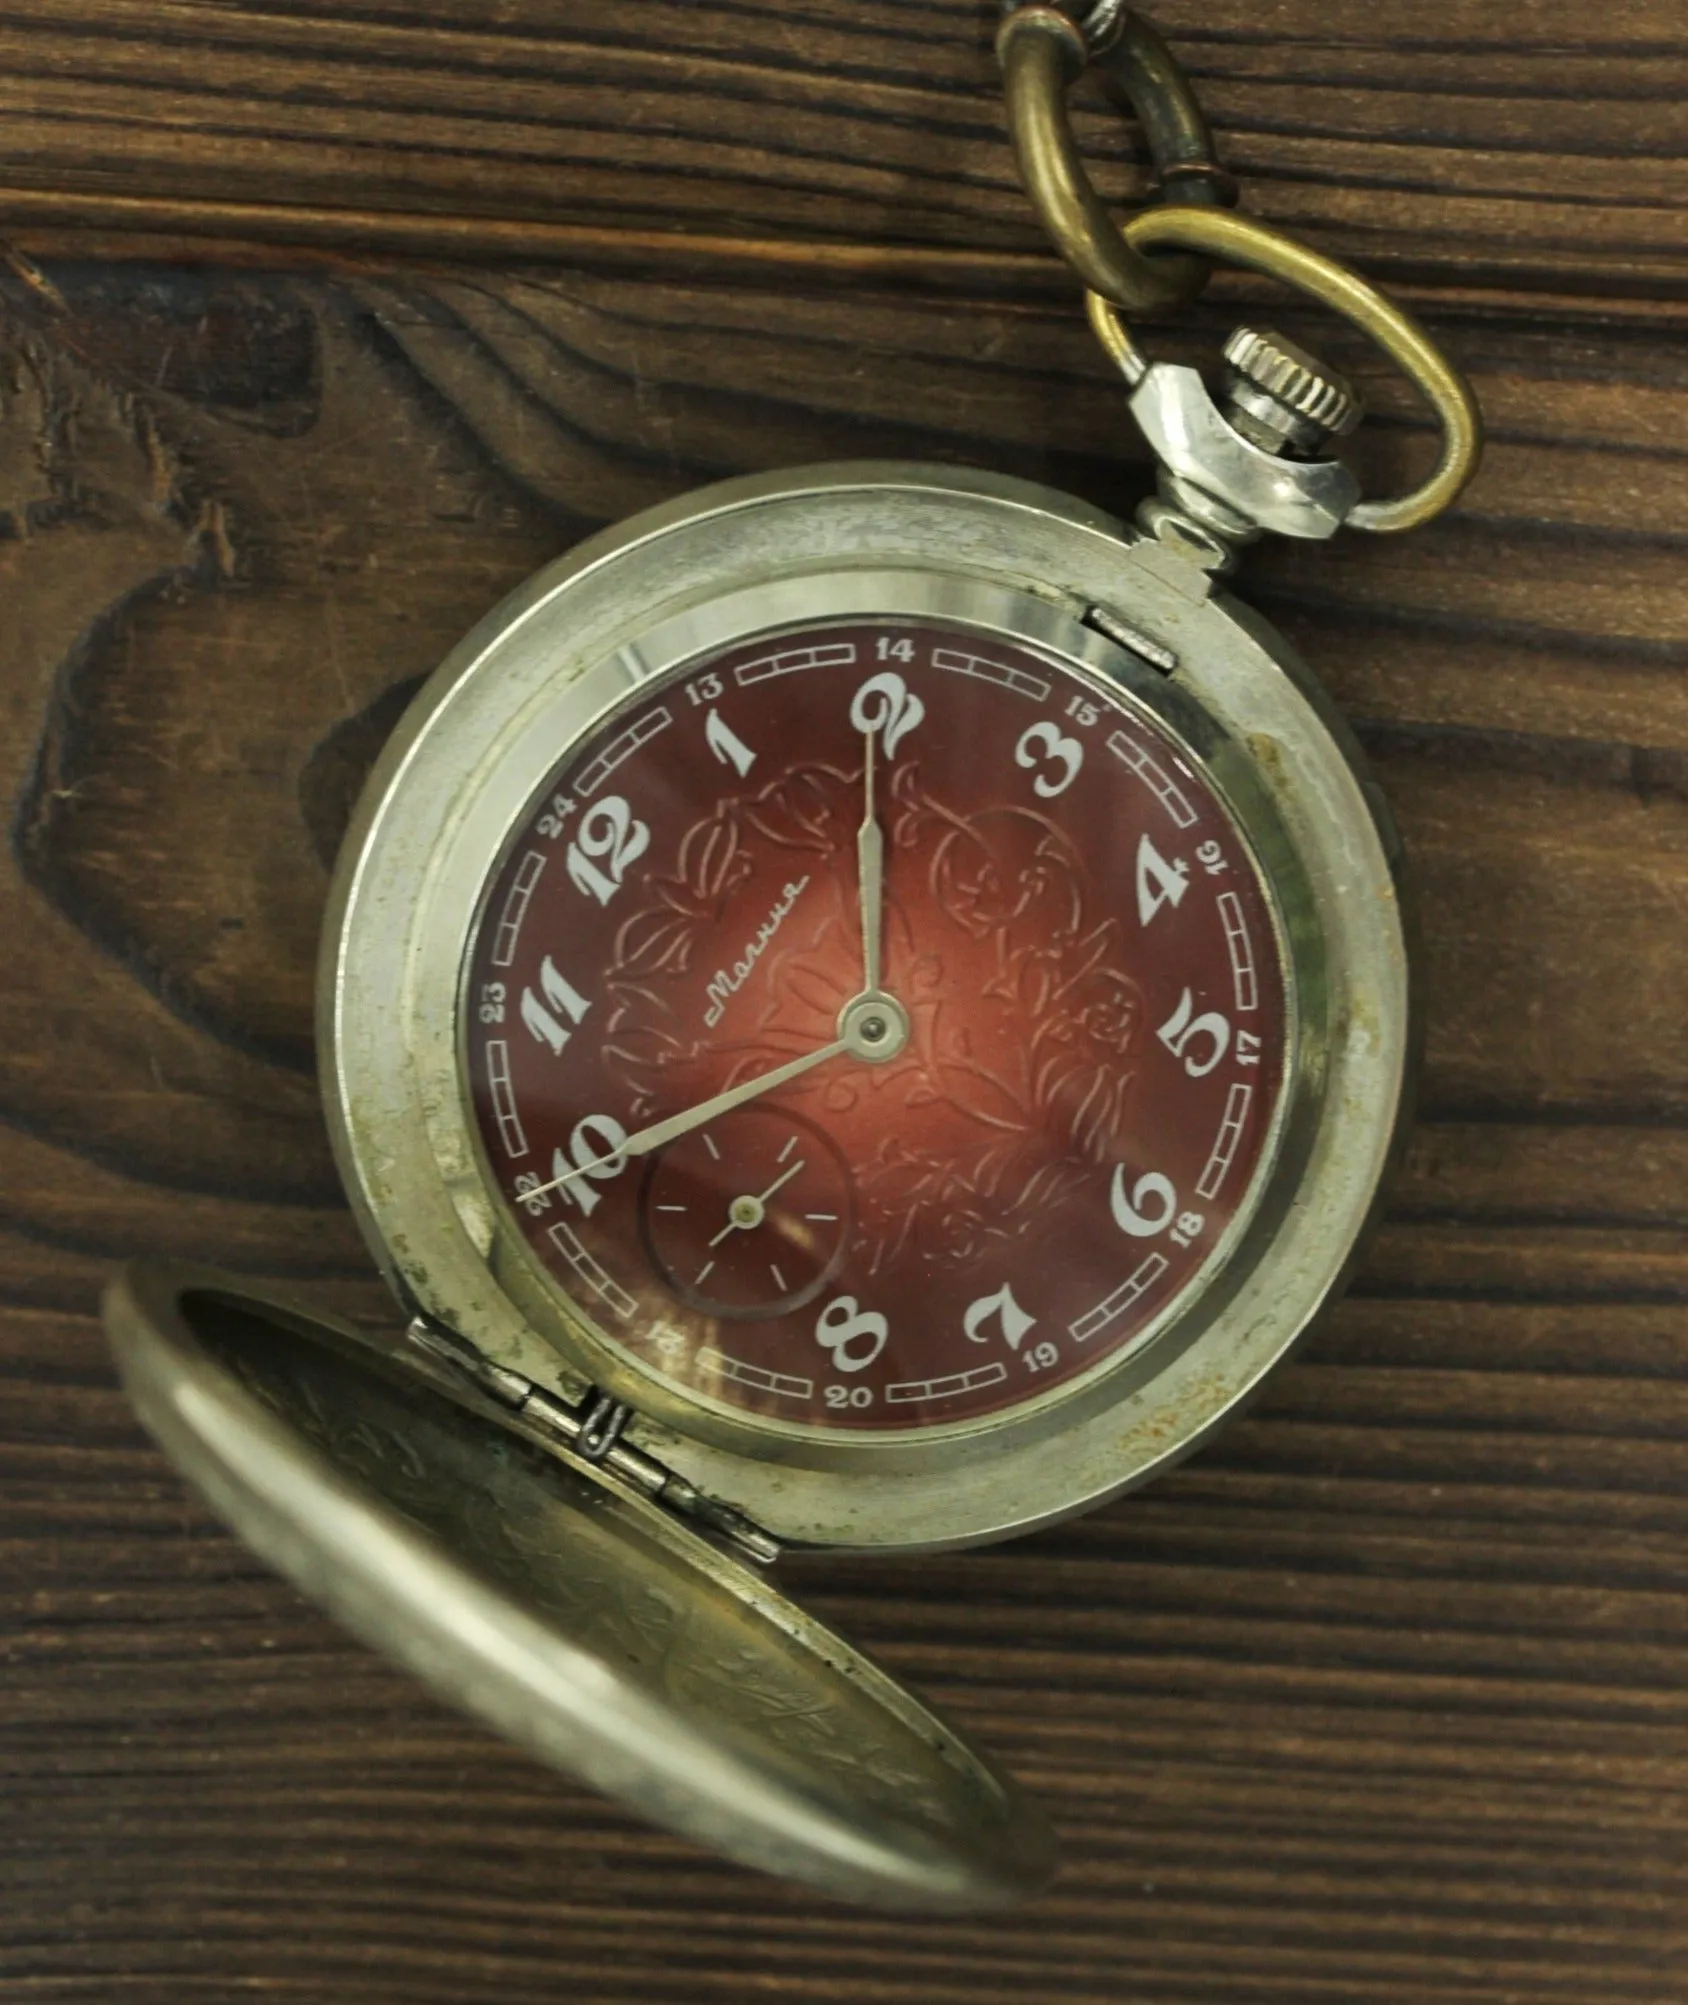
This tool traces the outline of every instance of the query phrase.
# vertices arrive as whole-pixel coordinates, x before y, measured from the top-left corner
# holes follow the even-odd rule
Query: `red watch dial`
[[[1250,1194],[1266,1148],[1285,1073],[1288,1008],[1277,932],[1256,865],[1227,808],[1169,736],[1127,697],[1004,637],[933,623],[850,620],[735,644],[642,692],[561,764],[527,812],[490,886],[468,955],[466,1060],[476,1120],[492,1175],[558,1288],[607,1336],[674,1382],[730,1406],[799,1426],[883,1430],[941,1426],[1004,1412],[1136,1344],[1198,1276]]]

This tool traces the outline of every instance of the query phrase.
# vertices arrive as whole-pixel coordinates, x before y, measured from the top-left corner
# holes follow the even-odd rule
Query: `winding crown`
[[[1277,333],[1244,327],[1234,331],[1224,347],[1224,357],[1244,384],[1251,385],[1286,412],[1328,436],[1342,437],[1353,431],[1363,412],[1358,394],[1348,382],[1295,343]]]

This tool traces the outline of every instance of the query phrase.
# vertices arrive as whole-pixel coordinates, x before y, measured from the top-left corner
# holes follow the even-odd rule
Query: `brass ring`
[[[1401,532],[1432,519],[1452,503],[1475,475],[1482,452],[1482,421],[1471,387],[1415,318],[1349,270],[1269,226],[1239,214],[1181,206],[1150,209],[1131,217],[1122,227],[1123,238],[1133,251],[1172,248],[1243,267],[1284,283],[1330,307],[1363,332],[1390,358],[1426,400],[1439,421],[1442,443],[1437,467],[1422,485],[1397,498],[1360,503],[1347,518],[1348,526],[1377,533]],[[1130,378],[1137,350],[1109,298],[1093,298],[1091,319],[1106,348]]]
[[[1201,289],[1209,272],[1205,259],[1188,256],[1146,257],[1129,245],[1089,179],[1074,139],[1066,106],[1066,91],[1093,59],[1111,85],[1126,96],[1141,124],[1163,193],[1180,205],[1200,206],[1234,201],[1234,187],[1215,160],[1210,130],[1184,73],[1157,32],[1129,10],[1110,11],[1100,46],[1092,49],[1078,25],[1059,7],[1034,0],[1009,12],[997,36],[1012,141],[1020,175],[1056,248],[1088,287],[1134,313],[1155,312],[1190,301]]]

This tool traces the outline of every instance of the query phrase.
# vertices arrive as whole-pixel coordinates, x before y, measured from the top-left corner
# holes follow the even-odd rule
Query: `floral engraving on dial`
[[[856,1258],[871,1275],[908,1250],[933,1267],[954,1268],[1019,1237],[1093,1175],[1127,1110],[1134,1075],[1129,1060],[1145,1014],[1141,990],[1125,967],[1122,923],[1090,910],[1084,860],[1073,838],[1046,815],[1021,806],[967,816],[927,791],[915,761],[898,768],[887,818],[891,853],[919,860],[921,896],[891,894],[891,929],[909,944],[900,984],[913,1035],[895,1063],[817,1081],[808,1087],[837,1116],[871,1101],[876,1147],[855,1162]],[[605,982],[613,1001],[604,1067],[626,1090],[635,1121],[716,1090],[725,1035],[732,1057],[724,1083],[755,1076],[825,1040],[856,988],[835,949],[853,887],[833,861],[849,843],[862,775],[814,765],[750,795],[729,796],[681,838],[679,872],[653,880],[652,897],[619,928]],[[736,1008],[725,1026],[688,1013],[697,974],[716,949],[759,840],[803,863],[727,976]]]
[[[686,830],[678,844],[678,866],[672,873],[652,873],[648,898],[617,928],[604,970],[604,992],[609,1001],[603,1064],[629,1095],[634,1121],[642,1121],[666,1099],[694,1088],[700,1068],[729,1085],[805,1048],[801,1039],[774,1034],[766,1008],[755,1010],[793,958],[816,948],[840,923],[835,856],[846,835],[848,774],[815,765],[792,772],[752,794],[731,794]],[[768,913],[753,930],[729,931],[739,910],[739,895],[757,876],[757,848],[772,846],[791,867]],[[704,1014],[693,1007],[697,975],[707,968]],[[722,1052],[730,1054],[726,1073],[719,1072]]]
[[[932,623],[845,620],[748,637],[633,694],[564,757],[527,809],[488,887],[467,970],[467,1076],[488,1168],[545,1275],[609,1343],[671,1388],[787,1426],[910,1430],[997,1413],[1088,1372],[1164,1327],[1244,1228],[1274,1142],[1290,1041],[1291,995],[1270,893],[1240,828],[1201,764],[1135,695],[1008,639]]]

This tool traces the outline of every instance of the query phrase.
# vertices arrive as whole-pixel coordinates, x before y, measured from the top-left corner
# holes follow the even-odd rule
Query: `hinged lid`
[[[130,1268],[108,1293],[104,1315],[126,1382],[144,1423],[216,1510],[255,1549],[362,1638],[524,1746],[664,1824],[745,1863],[874,1905],[943,1909],[983,1907],[1036,1890],[1053,1858],[1043,1819],[967,1742],[867,1659],[791,1603],[768,1581],[609,1478],[523,1438],[472,1392],[447,1387],[418,1359],[210,1269],[147,1263]]]

